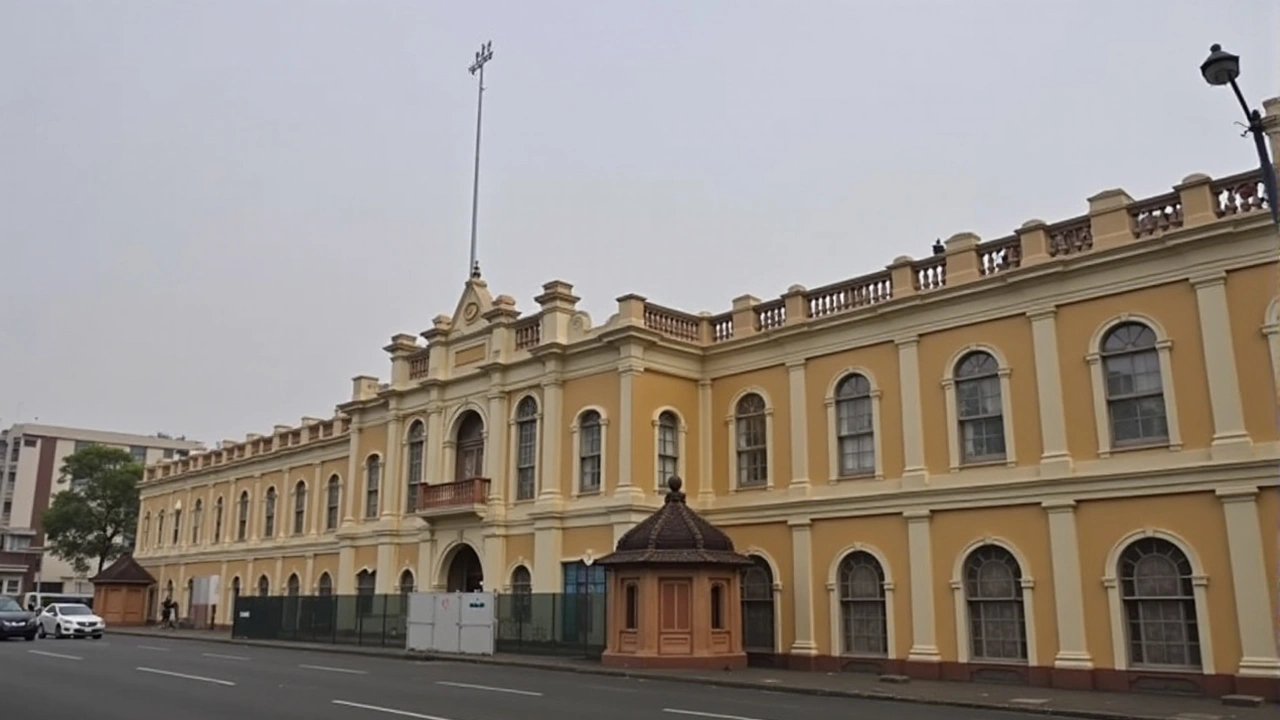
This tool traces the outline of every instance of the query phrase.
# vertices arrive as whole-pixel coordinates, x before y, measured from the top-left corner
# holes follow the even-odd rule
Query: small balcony
[[[489,478],[473,478],[447,483],[422,485],[419,489],[417,508],[417,515],[426,518],[434,518],[467,515],[483,518],[486,511],[490,482]]]

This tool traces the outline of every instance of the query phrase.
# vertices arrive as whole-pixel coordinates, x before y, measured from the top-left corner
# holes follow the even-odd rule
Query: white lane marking
[[[530,691],[465,683],[442,681],[439,681],[435,684],[454,687],[489,691],[539,697],[543,696],[543,693]]]
[[[162,675],[217,684],[225,686],[236,686],[235,682],[200,676],[180,673],[157,669],[142,667],[135,667],[137,671]]]
[[[761,719],[741,716],[704,712],[669,708],[664,708],[662,712],[709,718],[716,718],[722,720],[759,720]]]
[[[450,720],[445,718],[378,706],[333,699],[332,704],[343,706],[373,711],[402,716],[407,717],[417,718],[421,720]]]
[[[148,645],[138,645],[137,648],[146,650],[167,652],[170,648]]]
[[[363,675],[367,675],[368,671],[344,668],[333,667],[303,664],[299,664],[299,668],[321,671],[342,673]]]
[[[83,659],[82,657],[45,651],[33,650],[29,650],[28,653],[48,657],[72,660],[78,661]]]
[[[247,661],[251,659],[249,657],[214,653],[202,653],[202,656],[211,658],[241,661]]]

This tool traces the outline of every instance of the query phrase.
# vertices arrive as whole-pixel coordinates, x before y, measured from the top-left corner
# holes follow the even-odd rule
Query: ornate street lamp
[[[1260,164],[1261,173],[1273,222],[1280,226],[1280,208],[1277,208],[1277,180],[1275,170],[1268,152],[1262,115],[1258,110],[1249,107],[1236,81],[1240,73],[1240,58],[1223,50],[1219,44],[1212,44],[1210,56],[1201,64],[1201,73],[1208,83],[1215,86],[1230,85],[1248,121],[1247,130],[1253,136]]]

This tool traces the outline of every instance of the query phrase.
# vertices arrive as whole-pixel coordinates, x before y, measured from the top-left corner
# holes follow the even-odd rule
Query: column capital
[[[1058,499],[1056,500],[1046,500],[1041,503],[1041,507],[1048,513],[1073,513],[1077,505],[1076,501],[1068,499]]]
[[[1034,323],[1055,319],[1057,311],[1056,306],[1034,308],[1025,312],[1026,316]]]
[[[1256,487],[1237,487],[1235,488],[1220,488],[1215,490],[1215,494],[1223,504],[1232,503],[1255,503],[1260,490]]]
[[[908,336],[903,336],[892,339],[896,346],[900,349],[907,347],[914,347],[918,345],[920,339],[918,335],[912,335]]]
[[[805,371],[807,360],[801,357],[800,359],[794,359],[788,360],[784,363],[789,372],[800,372]]]
[[[909,522],[920,522],[929,520],[933,511],[924,509],[922,510],[907,510],[902,513],[904,518]]]
[[[1190,276],[1189,281],[1196,290],[1209,287],[1224,285],[1226,280],[1226,271],[1219,270]]]
[[[811,518],[805,517],[798,518],[788,519],[787,524],[792,530],[799,529],[809,529],[812,524]]]

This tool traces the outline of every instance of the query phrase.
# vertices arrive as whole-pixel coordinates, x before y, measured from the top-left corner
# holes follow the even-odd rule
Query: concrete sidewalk
[[[111,630],[109,634],[189,640],[253,647],[274,647],[383,658],[428,659],[671,681],[802,694],[899,701],[934,705],[1021,712],[1106,720],[1275,720],[1278,708],[1267,704],[1256,707],[1234,707],[1215,699],[1199,697],[1077,691],[1021,686],[914,680],[904,683],[883,683],[877,676],[857,673],[823,673],[751,668],[725,672],[632,670],[603,667],[597,662],[579,658],[500,654],[491,656],[426,655],[401,649],[279,641],[234,640],[226,631],[163,630],[151,628],[121,628]]]

